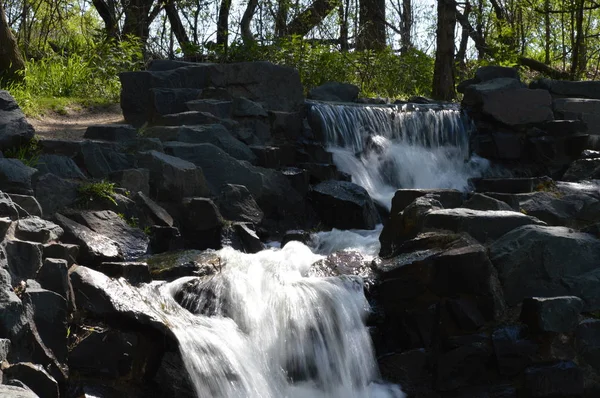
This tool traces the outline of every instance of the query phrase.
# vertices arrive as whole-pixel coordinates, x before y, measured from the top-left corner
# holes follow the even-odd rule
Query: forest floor
[[[33,126],[39,139],[54,139],[81,140],[88,126],[102,124],[125,123],[123,117],[119,103],[108,105],[87,107],[66,107],[59,112],[53,111],[47,111],[42,115],[28,118],[28,120]]]

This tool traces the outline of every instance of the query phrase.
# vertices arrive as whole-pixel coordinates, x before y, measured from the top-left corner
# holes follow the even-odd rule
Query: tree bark
[[[357,50],[380,50],[386,47],[385,0],[360,0],[360,21],[359,34],[356,46]]]
[[[583,29],[584,7],[584,0],[577,0],[575,14],[575,40],[573,41],[573,45],[571,57],[571,80],[577,80],[581,74],[585,66],[583,65],[585,57],[583,54],[584,50],[584,37]]]
[[[222,0],[219,11],[217,25],[217,45],[221,46],[226,54],[227,52],[228,45],[229,27],[229,17],[231,5],[231,0]]]
[[[255,13],[256,9],[258,5],[258,0],[249,0],[246,8],[241,20],[241,34],[244,44],[248,45],[255,42],[255,39],[251,31],[251,27],[250,27],[252,19]]]
[[[432,90],[432,97],[438,100],[451,101],[456,98],[454,79],[454,31],[456,23],[456,4],[454,1],[438,0],[437,13],[438,17],[436,33],[436,56],[434,66],[434,72]]]
[[[405,51],[412,47],[412,28],[414,20],[412,12],[412,4],[411,0],[403,0],[402,3],[401,31],[401,50]]]
[[[114,3],[110,4],[104,0],[92,0],[92,3],[102,20],[105,26],[105,31],[107,38],[112,39],[118,39],[119,35],[119,29],[117,21],[116,12],[114,8]]]
[[[292,36],[297,35],[303,37],[307,35],[312,29],[320,23],[335,9],[338,4],[338,0],[314,0],[312,4],[292,20],[287,27],[287,33]]]
[[[168,19],[171,26],[171,30],[177,40],[178,44],[186,58],[194,56],[192,49],[190,40],[185,28],[182,23],[177,9],[173,0],[169,0],[164,6],[164,9]]]
[[[25,64],[17,44],[17,42],[8,24],[3,4],[0,0],[0,79],[10,81],[22,81],[23,76],[20,72],[25,71]]]
[[[139,39],[144,46],[146,43],[149,36],[149,29],[151,24],[158,13],[160,6],[157,6],[153,8],[154,0],[130,0],[126,3],[124,3],[124,8],[125,18],[123,26],[123,36],[131,35]]]
[[[463,81],[466,77],[466,54],[469,37],[469,32],[466,27],[461,25],[461,37],[459,47],[456,56],[456,64],[458,65],[458,69],[457,73],[458,77],[458,81]],[[467,0],[465,4],[464,18],[468,20],[471,10],[471,6],[468,0]]]

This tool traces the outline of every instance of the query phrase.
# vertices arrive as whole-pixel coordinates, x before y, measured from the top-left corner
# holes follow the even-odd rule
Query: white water
[[[369,335],[364,320],[369,308],[364,295],[362,278],[356,277],[315,278],[307,276],[311,264],[323,257],[299,242],[290,242],[282,249],[266,250],[256,254],[244,254],[229,248],[218,251],[224,265],[220,272],[209,278],[184,278],[161,287],[161,307],[170,314],[167,319],[180,345],[180,351],[198,397],[250,398],[254,397],[325,398],[400,398],[405,396],[398,386],[378,383],[378,372]],[[181,291],[185,292],[180,302],[188,311],[176,304],[173,298]]]
[[[385,106],[359,106],[312,103],[311,110],[320,120],[329,152],[333,152],[335,165],[342,171],[351,175],[353,182],[364,187],[373,199],[389,210],[391,206],[391,199],[398,188],[450,188],[467,191],[469,178],[478,177],[489,168],[489,161],[479,157],[469,157],[469,132],[471,125],[458,108],[439,108],[421,105]]]

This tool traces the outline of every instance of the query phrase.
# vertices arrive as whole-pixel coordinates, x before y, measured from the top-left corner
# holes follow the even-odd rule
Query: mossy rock
[[[147,263],[153,279],[166,280],[172,280],[180,277],[189,276],[206,276],[219,272],[222,264],[220,258],[214,250],[199,251],[201,250],[184,250],[182,251],[161,253],[147,257],[142,260]]]

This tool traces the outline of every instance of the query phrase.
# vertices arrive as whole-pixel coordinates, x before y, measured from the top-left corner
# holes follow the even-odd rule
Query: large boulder
[[[233,221],[252,222],[250,223],[259,224],[262,220],[264,215],[254,198],[245,186],[232,184],[225,184],[221,189],[217,202],[222,215],[227,219]]]
[[[311,89],[308,94],[308,98],[321,101],[350,102],[355,102],[358,98],[359,92],[360,90],[358,86],[352,84],[335,82],[328,82],[320,86]]]
[[[24,145],[32,139],[35,133],[34,129],[30,123],[26,120],[25,116],[14,99],[8,91],[0,90],[0,152],[20,145]]]
[[[50,173],[62,178],[73,179],[86,179],[86,177],[72,158],[63,155],[49,154],[42,154],[39,158],[37,165],[38,170],[40,175],[42,175]]]
[[[50,221],[42,219],[36,216],[32,216],[17,221],[15,231],[15,237],[22,240],[44,243],[58,240],[62,236],[64,231],[57,225]]]
[[[548,297],[570,295],[580,297],[584,303],[584,310],[588,311],[600,309],[600,292],[597,288],[600,277],[600,240],[589,234],[577,232],[564,227],[551,227],[539,225],[525,225],[507,233],[490,246],[490,259],[497,268],[507,304],[513,306],[521,302],[524,298],[533,296]]]
[[[600,179],[600,158],[593,158],[591,159],[580,159],[573,162],[567,170],[563,176],[564,181],[578,181],[588,179]]]
[[[14,159],[0,158],[0,189],[6,192],[11,193],[27,195],[31,195],[33,193],[32,186],[32,180],[37,171],[37,170],[26,165],[18,159]]]
[[[72,206],[77,201],[79,184],[70,180],[59,177],[53,174],[45,174],[38,179],[35,186],[35,195],[39,202],[44,214],[48,216],[52,215],[57,211],[61,210],[66,207]]]
[[[566,81],[543,78],[531,83],[531,88],[544,89],[555,95],[562,97],[589,98],[592,99],[600,99],[600,82],[596,81]]]
[[[150,70],[139,72],[127,72],[119,74],[122,84],[121,105],[126,122],[136,126],[141,126],[144,122],[154,120],[151,90],[159,88],[163,89],[178,88],[202,89],[210,87],[223,88],[234,97],[245,97],[251,100],[265,104],[268,109],[279,111],[295,111],[301,108],[304,102],[303,91],[298,72],[291,68],[276,65],[266,62],[244,62],[246,63],[218,64],[170,63],[169,70],[157,66],[158,70]]]
[[[575,194],[567,192],[563,194],[559,191],[546,192],[542,191],[528,194],[513,195],[519,202],[519,206],[522,212],[526,214],[537,218],[551,225],[578,228],[600,221],[600,199],[585,193],[577,193]]]
[[[351,182],[329,180],[316,185],[310,193],[310,197],[314,208],[322,221],[329,227],[343,229],[374,229],[379,220],[379,216],[372,200],[365,189]]]

